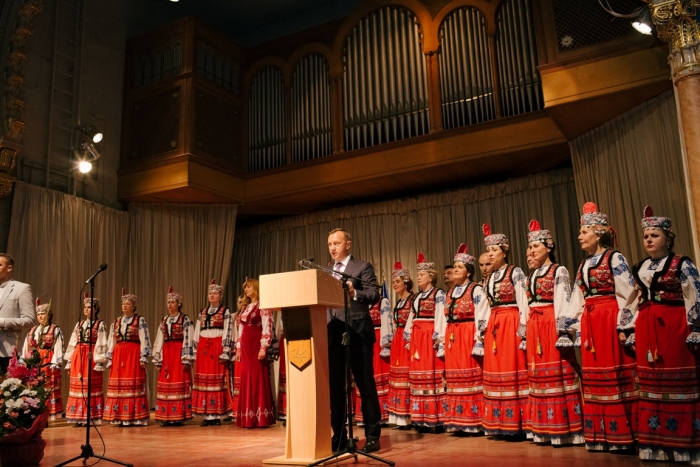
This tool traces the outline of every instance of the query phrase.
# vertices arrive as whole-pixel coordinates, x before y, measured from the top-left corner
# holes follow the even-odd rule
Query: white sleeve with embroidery
[[[98,328],[98,333],[97,340],[94,347],[94,359],[96,363],[94,369],[98,371],[103,371],[104,365],[108,360],[107,356],[108,342],[105,325],[104,321],[100,321]],[[113,333],[109,334],[113,336]]]
[[[613,273],[615,292],[619,310],[617,320],[617,328],[619,331],[626,330],[634,330],[638,312],[638,292],[635,288],[634,279],[626,260],[620,253],[614,253],[611,258],[611,266]]]
[[[380,352],[380,357],[390,357],[390,349],[394,334],[393,320],[392,315],[392,309],[389,300],[386,298],[382,298],[380,304],[380,319],[381,323],[380,328],[380,337],[381,335],[380,345],[382,349]]]
[[[572,288],[569,272],[565,266],[559,266],[555,275],[554,302],[554,308],[558,331],[564,331],[569,332],[572,328],[579,320],[582,313],[582,304],[578,302],[579,297],[583,298],[579,288],[578,296]]]
[[[222,353],[218,358],[223,361],[228,361],[230,360],[233,347],[232,335],[233,333],[232,329],[233,325],[232,315],[231,314],[230,309],[226,308],[224,314],[224,326],[222,340]]]
[[[260,313],[262,324],[262,332],[260,342],[261,350],[267,351],[268,347],[271,345],[273,328],[273,314],[272,310],[260,309]]]
[[[686,259],[681,265],[681,272],[680,277],[687,319],[691,332],[686,341],[689,344],[700,344],[700,275],[696,266],[690,260]]]
[[[181,353],[181,362],[186,365],[191,364],[194,360],[193,336],[194,332],[194,327],[192,322],[186,314],[183,319],[183,345]]]
[[[411,310],[408,314],[407,320],[404,329],[404,336],[405,348],[408,350],[410,346],[411,335],[415,310],[418,306],[420,293],[415,295],[411,308]]]
[[[57,325],[54,330],[54,350],[51,362],[50,369],[60,369],[62,365],[64,360],[63,339],[63,335],[61,330]]]
[[[112,357],[114,349],[116,344],[114,336],[115,332],[114,331],[114,323],[110,324],[109,336],[107,336],[107,343],[105,355],[107,366],[106,364],[106,368],[110,368],[112,364]]]
[[[441,290],[437,290],[435,297],[434,329],[433,338],[434,347],[438,349],[438,354],[444,355],[444,330],[446,327],[446,318],[445,314],[446,296],[445,292]],[[437,330],[441,329],[443,330],[443,334],[441,337]]]
[[[527,279],[521,268],[515,267],[512,274],[512,279],[517,306],[519,310],[520,320],[520,324],[518,330],[518,334],[524,342],[526,336],[526,327],[529,316],[529,308],[527,296]]]
[[[159,325],[158,328],[156,339],[153,345],[153,355],[152,362],[155,366],[160,367],[163,361],[162,355],[162,351],[164,342],[164,338],[161,325]]]
[[[138,329],[140,344],[141,353],[140,362],[143,363],[148,363],[148,357],[151,356],[152,350],[150,337],[148,327],[146,321],[144,317],[140,316]]]
[[[22,363],[25,358],[29,358],[30,341],[31,341],[33,337],[31,333],[27,333],[22,348],[22,350],[19,356],[20,358],[20,362]]]
[[[64,359],[65,359],[67,363],[65,367],[66,370],[70,370],[71,362],[72,355],[78,343],[79,329],[80,323],[78,322],[75,327],[70,339],[64,355]]]
[[[193,361],[196,357],[197,347],[200,335],[201,329],[201,320],[197,319],[195,323],[195,327],[193,336],[192,340],[193,354]]]

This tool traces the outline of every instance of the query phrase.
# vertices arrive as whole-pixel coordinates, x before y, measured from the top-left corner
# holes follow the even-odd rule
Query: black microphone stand
[[[95,315],[94,310],[94,280],[97,273],[89,279],[90,287],[90,324],[88,332],[88,389],[86,419],[86,439],[85,444],[81,446],[81,454],[54,466],[57,467],[62,467],[72,462],[82,458],[84,466],[89,458],[95,458],[128,467],[133,467],[133,464],[123,462],[103,456],[94,454],[94,450],[90,444],[91,406],[90,394],[93,369],[93,344],[92,333],[94,326]]]
[[[378,288],[378,284],[348,274],[323,267],[307,260],[303,260],[298,263],[306,269],[319,269],[333,276],[338,275],[342,278],[341,282],[344,292],[344,302],[345,328],[342,340],[342,344],[345,348],[345,365],[346,399],[348,406],[348,410],[346,410],[346,422],[348,426],[348,442],[347,447],[343,450],[339,450],[330,455],[306,466],[309,467],[320,465],[347,454],[352,455],[356,461],[358,454],[371,458],[391,466],[395,466],[395,462],[382,458],[371,453],[368,453],[358,449],[355,440],[353,432],[353,405],[351,401],[353,397],[350,361],[350,353],[351,335],[349,305],[349,291],[347,283],[351,278],[363,284],[364,286]]]

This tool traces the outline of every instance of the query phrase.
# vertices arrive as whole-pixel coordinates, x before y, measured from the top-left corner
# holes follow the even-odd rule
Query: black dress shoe
[[[371,439],[372,440],[367,440],[367,441],[362,449],[363,452],[370,453],[375,452],[380,450],[380,445],[379,440]]]
[[[221,419],[217,419],[210,421],[210,425],[217,426],[221,426]]]
[[[208,426],[212,424],[210,420],[205,420],[201,422],[200,425],[201,426],[203,427]]]

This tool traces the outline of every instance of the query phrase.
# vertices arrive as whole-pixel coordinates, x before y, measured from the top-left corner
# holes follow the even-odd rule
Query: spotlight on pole
[[[90,172],[92,168],[92,163],[88,161],[82,160],[79,164],[78,168],[80,172],[84,174]]]
[[[88,137],[95,143],[99,143],[103,138],[103,133],[97,130],[95,126],[89,123],[87,124],[76,128],[82,132],[82,133]]]
[[[652,35],[652,24],[650,16],[648,9],[644,8],[637,17],[633,19],[632,24],[635,30],[645,35]]]

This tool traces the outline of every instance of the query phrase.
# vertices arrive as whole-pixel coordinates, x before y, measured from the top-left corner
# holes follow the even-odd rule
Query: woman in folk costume
[[[410,358],[409,375],[411,387],[411,423],[420,428],[442,428],[445,415],[445,392],[443,384],[444,361],[436,355],[443,349],[443,344],[439,339],[438,330],[442,328],[445,317],[444,311],[446,295],[444,291],[435,287],[437,276],[434,262],[425,262],[424,254],[418,253],[417,282],[420,292],[413,298],[412,311],[407,321],[404,332],[404,339],[409,349]]]
[[[107,361],[107,335],[104,321],[97,319],[100,311],[99,299],[90,299],[86,292],[83,303],[85,319],[76,324],[67,347],[64,359],[68,362],[65,369],[69,371],[70,378],[69,395],[66,405],[66,423],[74,423],[76,427],[84,426],[87,421],[87,399],[90,405],[90,419],[93,424],[100,424],[103,416],[103,378],[104,366]],[[94,363],[94,367],[90,367],[90,355],[91,349]],[[94,313],[91,317],[91,312],[94,307]],[[88,371],[92,372],[88,377]]]
[[[236,312],[232,314],[232,346],[238,341],[238,335],[237,335],[241,312],[245,309],[250,302],[250,299],[244,295],[240,295],[237,299],[237,307]],[[234,419],[237,412],[240,392],[241,365],[234,360],[233,362],[234,370],[233,382],[232,401],[232,416]]]
[[[394,330],[392,316],[392,309],[388,298],[381,298],[379,302],[371,306],[369,313],[374,325],[375,339],[373,357],[373,363],[374,377],[378,394],[381,413],[380,420],[382,424],[388,423],[389,417],[389,404],[388,400],[389,384],[390,358],[391,347],[394,334]],[[358,425],[364,425],[361,407],[361,397],[358,389],[356,387],[355,394],[355,420]]]
[[[574,332],[572,325],[577,324],[580,316],[582,303],[575,302],[577,296],[572,294],[570,275],[565,267],[556,263],[554,253],[555,245],[549,231],[541,229],[539,222],[534,220],[529,223],[528,244],[528,265],[532,268],[527,283],[527,294],[530,310],[527,322],[527,362],[529,385],[528,418],[535,443],[549,442],[553,445],[584,444],[580,386],[572,364],[575,360],[574,343],[569,333]]]
[[[108,360],[107,368],[111,367],[108,382],[107,396],[105,402],[104,420],[122,426],[148,424],[150,410],[147,396],[145,368],[152,349],[147,324],[144,318],[136,313],[136,296],[132,294],[127,294],[123,287],[121,301],[123,316],[117,318],[110,328],[107,356]]]
[[[286,358],[285,341],[282,316],[280,312],[279,319],[276,327],[277,336],[277,340],[279,344],[279,361],[278,384],[278,394],[276,411],[277,419],[283,421],[286,427],[287,411],[287,397],[286,392],[287,388],[286,379]]]
[[[700,279],[697,267],[687,258],[673,253],[675,235],[671,229],[671,219],[654,216],[651,208],[647,205],[642,222],[644,247],[649,256],[634,267],[637,288],[641,293],[635,336],[640,391],[638,440],[640,458],[646,460],[669,460],[698,463],[700,459],[700,397],[698,387],[698,378],[700,374]]]
[[[239,316],[238,335],[238,340],[236,344],[236,363],[241,365],[241,378],[238,411],[236,415],[236,426],[250,428],[263,427],[275,424],[275,412],[271,389],[269,363],[267,356],[268,349],[271,344],[273,328],[272,311],[259,308],[259,284],[257,279],[247,279],[243,285],[244,294],[252,301]]]
[[[483,333],[484,351],[483,392],[484,396],[484,411],[482,419],[484,431],[487,435],[521,436],[529,431],[529,422],[527,418],[528,384],[526,362],[526,322],[529,311],[526,290],[526,277],[520,268],[507,264],[509,249],[509,239],[503,234],[492,234],[488,224],[484,224],[483,229],[485,239],[486,251],[493,266],[493,271],[488,278],[485,289],[490,306],[489,311],[484,315],[478,317],[478,330]]]
[[[226,380],[228,362],[230,361],[233,344],[232,335],[232,315],[228,307],[221,303],[223,291],[223,287],[212,280],[208,290],[209,307],[203,308],[200,312],[196,323],[193,344],[195,355],[195,368],[193,388],[193,414],[204,419],[200,426],[221,425],[221,420],[232,415],[232,407],[231,394],[227,395],[228,387]]]
[[[61,389],[61,370],[64,359],[63,336],[60,328],[52,323],[53,313],[51,309],[51,303],[41,304],[38,297],[36,303],[36,313],[39,325],[32,327],[25,339],[22,354],[23,359],[30,358],[34,349],[38,351],[49,395],[47,402],[49,416],[49,420],[55,420],[57,415],[63,412]]]
[[[411,425],[410,384],[409,373],[410,353],[404,340],[404,330],[412,309],[413,297],[413,283],[408,270],[403,267],[401,262],[395,262],[392,274],[392,287],[398,299],[393,311],[392,318],[395,334],[391,344],[390,357],[388,402],[389,406],[389,423],[403,427]]]
[[[584,407],[584,433],[587,450],[628,450],[634,448],[639,394],[635,384],[636,372],[636,362],[633,350],[635,321],[637,317],[637,292],[634,286],[634,280],[625,258],[612,248],[616,232],[608,225],[607,215],[599,212],[595,204],[590,202],[584,204],[579,238],[582,248],[589,256],[580,264],[577,275],[575,293],[585,300],[580,323],[580,335],[576,341],[577,346],[581,346],[582,379]]]
[[[462,243],[454,257],[453,276],[454,285],[447,293],[443,326],[438,332],[440,341],[444,342],[444,353],[437,356],[444,356],[445,365],[446,399],[447,411],[444,424],[447,431],[465,433],[477,433],[482,431],[483,393],[483,345],[477,338],[477,330],[474,317],[487,314],[488,303],[482,286],[472,281],[475,270],[476,259],[467,253],[467,245]]]
[[[162,320],[159,327],[153,349],[153,358],[152,362],[158,369],[157,389],[155,419],[163,426],[172,426],[181,425],[185,421],[193,418],[192,413],[192,385],[191,366],[194,360],[192,342],[194,327],[188,316],[181,311],[182,305],[182,298],[180,294],[174,293],[171,285],[166,298],[168,313]]]

